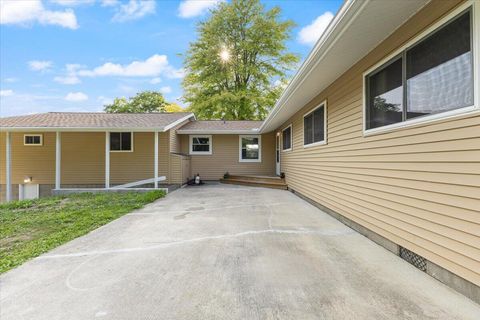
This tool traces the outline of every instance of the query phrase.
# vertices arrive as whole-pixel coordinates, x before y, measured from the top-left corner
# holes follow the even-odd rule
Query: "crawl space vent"
[[[405,248],[400,246],[399,256],[403,259],[417,268],[425,272],[426,272],[427,268],[427,266],[426,259],[423,257]]]

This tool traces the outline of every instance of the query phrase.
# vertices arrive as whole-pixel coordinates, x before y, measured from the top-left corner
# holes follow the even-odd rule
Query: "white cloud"
[[[70,7],[82,5],[89,5],[94,3],[96,1],[94,0],[50,0],[50,2],[60,5],[65,6],[70,6]]]
[[[201,1],[197,0],[185,0],[180,3],[178,10],[178,15],[183,18],[190,18],[202,15],[209,9],[213,7],[219,3],[225,0],[205,0]]]
[[[74,76],[56,76],[55,78],[54,76],[54,81],[62,84],[69,85],[79,84],[81,81],[78,77]]]
[[[114,99],[103,96],[99,96],[97,97],[97,101],[98,101],[103,105],[110,104],[114,101],[112,100]]]
[[[85,94],[81,92],[71,92],[67,94],[64,99],[68,101],[74,102],[78,102],[88,100],[88,96]]]
[[[102,0],[101,2],[101,6],[105,7],[109,7],[118,5],[118,0]]]
[[[185,72],[181,69],[175,69],[169,64],[167,56],[156,54],[143,61],[134,61],[126,65],[117,64],[108,62],[91,70],[79,70],[76,75],[87,77],[112,76],[135,77],[157,77],[160,75],[164,75],[170,78],[182,78]]]
[[[14,77],[9,77],[11,78],[6,78],[5,77],[4,82],[9,83],[11,83],[19,81],[19,79]]]
[[[54,81],[63,84],[70,85],[77,84],[81,82],[80,78],[76,75],[78,69],[82,68],[83,66],[79,64],[67,64],[65,67],[66,72],[66,76],[58,76],[54,77]]]
[[[332,12],[328,11],[321,15],[316,18],[310,25],[308,25],[301,29],[298,35],[298,39],[300,43],[310,45],[314,45],[326,29],[334,16]]]
[[[0,1],[0,24],[30,25],[36,22],[45,25],[56,25],[67,28],[74,29],[78,28],[76,17],[74,11],[71,9],[66,9],[62,11],[53,11],[45,9],[40,0],[24,0],[20,1]]]
[[[151,85],[152,84],[157,84],[161,82],[161,78],[157,77],[150,80]]]
[[[12,96],[14,93],[14,91],[10,89],[5,89],[7,90],[0,90],[0,96],[4,97],[8,96]]]
[[[172,88],[169,86],[165,86],[160,88],[160,92],[164,94],[167,94],[172,92]]]
[[[41,71],[43,72],[48,70],[52,67],[53,63],[51,61],[39,60],[31,60],[33,61],[29,61],[28,64],[31,70],[36,71]]]
[[[154,0],[146,0],[142,1],[138,0],[130,0],[129,2],[120,6],[117,11],[115,15],[113,16],[112,21],[117,22],[122,22],[134,20],[139,19],[147,15],[155,13],[156,3]]]

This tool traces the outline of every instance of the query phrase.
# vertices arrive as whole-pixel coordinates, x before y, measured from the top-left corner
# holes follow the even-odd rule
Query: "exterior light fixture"
[[[24,183],[29,183],[33,181],[31,180],[33,180],[31,176],[26,176],[24,179]]]

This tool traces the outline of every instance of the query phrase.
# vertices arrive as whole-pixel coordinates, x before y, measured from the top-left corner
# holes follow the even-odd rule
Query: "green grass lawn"
[[[28,260],[99,227],[133,210],[164,196],[164,191],[156,190],[145,193],[111,193],[97,194],[85,193],[66,196],[52,197],[32,200],[16,201],[0,204],[0,274],[17,266]]]

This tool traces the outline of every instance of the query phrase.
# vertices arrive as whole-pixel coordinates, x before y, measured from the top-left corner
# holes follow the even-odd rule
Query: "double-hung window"
[[[470,8],[454,18],[449,22],[415,44],[404,50],[388,62],[367,75],[365,79],[366,88],[366,110],[365,129],[368,130],[407,121],[412,119],[473,106],[474,102],[472,35],[472,12]]]
[[[207,155],[211,155],[212,153],[212,147],[211,143],[212,139],[211,135],[191,135],[190,138],[190,154]]]
[[[314,146],[326,143],[326,102],[323,102],[318,106],[304,115],[303,121],[304,137],[304,147]]]
[[[110,132],[110,151],[117,152],[128,152],[133,151],[133,145],[132,140],[133,133],[131,132]]]
[[[243,135],[239,137],[239,162],[261,162],[261,135]]]
[[[282,150],[284,151],[288,151],[292,149],[292,125],[289,125],[289,126],[282,130]]]

